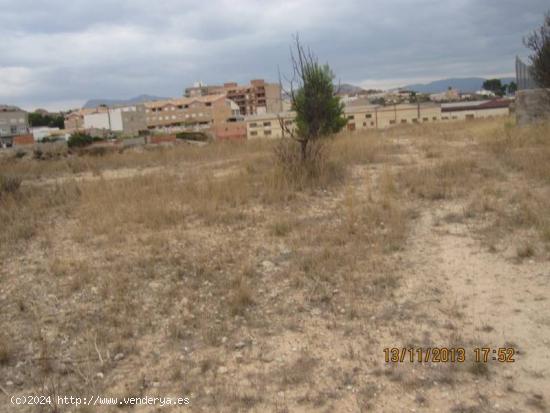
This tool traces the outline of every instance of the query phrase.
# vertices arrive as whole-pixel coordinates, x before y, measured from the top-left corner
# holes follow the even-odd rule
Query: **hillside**
[[[473,92],[481,89],[483,82],[487,79],[479,77],[470,77],[468,78],[450,78],[438,80],[425,84],[412,84],[404,86],[401,89],[413,90],[420,93],[436,93],[445,91],[450,87],[457,89],[463,92]],[[505,78],[501,78],[502,83],[506,84],[516,79],[510,77]]]
[[[335,84],[335,90],[340,94],[350,94],[350,95],[366,91],[362,88],[348,83],[341,83],[339,84]]]
[[[144,94],[132,98],[126,99],[115,99],[101,98],[88,100],[82,108],[95,108],[101,105],[111,106],[120,105],[129,105],[149,101],[169,99],[165,97],[161,97],[150,95]]]

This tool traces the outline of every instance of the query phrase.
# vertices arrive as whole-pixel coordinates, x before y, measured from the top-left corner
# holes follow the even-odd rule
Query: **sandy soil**
[[[517,248],[535,230],[512,230],[493,242],[486,242],[488,215],[465,213],[473,199],[481,196],[483,182],[472,186],[472,194],[431,200],[420,199],[400,186],[397,191],[385,188],[400,184],[399,173],[411,173],[411,168],[435,166],[442,158],[429,158],[419,142],[407,134],[392,136],[395,148],[381,161],[352,166],[345,185],[298,195],[284,205],[258,201],[217,211],[225,216],[211,222],[195,211],[167,224],[161,220],[148,223],[149,215],[130,215],[136,211],[115,196],[112,205],[96,208],[76,203],[49,221],[47,229],[28,241],[18,255],[6,255],[0,270],[0,320],[12,346],[0,365],[0,412],[40,411],[30,407],[16,409],[10,402],[11,395],[54,394],[125,396],[190,397],[191,404],[184,408],[140,406],[125,407],[128,411],[265,412],[422,412],[463,413],[486,412],[549,412],[550,396],[550,264],[542,245],[535,254],[518,255]],[[164,174],[184,178],[205,172],[221,180],[243,173],[240,157],[210,161],[112,170],[28,181],[26,187],[79,184],[79,194],[98,190],[96,184]],[[384,348],[465,348],[467,362],[385,362]],[[548,185],[533,182],[511,170],[487,186],[518,189],[529,183],[530,189],[547,195]],[[514,348],[514,362],[497,362],[490,353],[488,363],[474,363],[474,348]],[[452,160],[456,151],[477,151],[468,133],[429,150],[443,151]],[[102,217],[117,214],[116,208],[125,208],[120,216],[135,219],[131,226],[109,229]],[[45,408],[41,411],[117,412],[121,407]],[[187,200],[185,194],[158,208],[175,208]],[[390,234],[402,228],[404,239],[394,241]],[[390,241],[399,246],[388,249]]]

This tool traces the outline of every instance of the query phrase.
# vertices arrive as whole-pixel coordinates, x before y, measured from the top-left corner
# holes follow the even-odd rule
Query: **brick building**
[[[293,130],[295,126],[294,119],[296,115],[295,112],[283,112],[279,113],[269,113],[246,116],[247,134],[247,139],[268,138],[282,138],[285,134],[285,129]],[[284,128],[280,125],[282,121],[285,126]]]
[[[25,111],[15,106],[0,105],[0,146],[11,146],[14,137],[22,135],[28,135],[29,131],[28,118],[28,113]]]
[[[84,128],[87,130],[94,130],[106,132],[113,132],[125,136],[136,136],[142,131],[147,130],[146,115],[144,104],[139,104],[135,105],[130,105],[111,108],[93,113],[84,114]],[[105,133],[99,133],[102,135]]]
[[[266,113],[278,113],[282,111],[281,89],[279,84],[275,83],[268,83],[261,79],[250,80],[249,85],[239,85],[234,82],[223,83],[223,86],[217,85],[206,86],[206,85],[198,85],[185,89],[185,96],[190,98],[200,96],[205,96],[217,94],[223,94],[238,105],[240,113],[242,116]]]
[[[165,132],[188,131],[197,131],[211,128],[223,124],[232,118],[239,115],[239,108],[234,102],[226,98],[225,94],[220,94],[216,95],[211,95],[149,102],[145,102],[146,122],[148,130],[156,130]]]
[[[84,108],[73,111],[65,115],[65,129],[69,131],[81,130],[84,129],[84,117],[87,115],[99,113],[103,113],[108,111],[108,107],[104,106],[100,106],[96,108]]]

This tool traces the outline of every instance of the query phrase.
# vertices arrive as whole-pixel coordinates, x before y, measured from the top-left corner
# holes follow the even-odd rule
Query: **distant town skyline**
[[[367,88],[385,89],[451,77],[513,77],[514,57],[528,55],[521,39],[539,25],[548,6],[547,0],[508,1],[490,0],[479,2],[472,0],[441,1],[431,0],[393,0],[380,4],[374,1],[341,0],[336,8],[333,2],[304,0],[270,2],[217,0],[205,2],[167,0],[157,4],[140,0],[112,2],[107,0],[70,2],[54,0],[39,3],[28,0],[0,0],[0,103],[17,105],[26,109],[45,108],[51,110],[67,109],[81,106],[86,100],[96,98],[127,98],[142,94],[165,96],[181,96],[183,89],[197,81],[210,84],[232,81],[242,83],[254,78],[276,81],[278,66],[283,74],[290,72],[289,51],[293,33],[299,32],[302,40],[324,61],[329,63],[340,81]]]

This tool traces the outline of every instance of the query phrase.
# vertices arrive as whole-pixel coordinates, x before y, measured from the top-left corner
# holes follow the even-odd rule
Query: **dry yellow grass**
[[[447,293],[436,283],[423,285],[430,302],[408,293],[415,280],[402,278],[411,261],[411,237],[422,231],[423,217],[445,204],[442,227],[466,226],[470,234],[481,235],[500,252],[510,247],[518,260],[548,260],[550,224],[546,210],[550,200],[548,158],[548,126],[520,129],[501,120],[479,122],[414,127],[335,137],[326,143],[325,153],[313,173],[291,173],[281,168],[274,153],[275,142],[189,146],[47,161],[7,160],[0,164],[1,176],[21,176],[23,185],[0,195],[0,258],[2,262],[2,328],[11,334],[0,336],[0,373],[14,382],[16,392],[38,391],[46,382],[55,383],[60,393],[129,395],[186,392],[197,411],[338,411],[341,406],[352,409],[366,396],[373,403],[384,395],[371,389],[379,382],[393,391],[420,390],[433,395],[432,381],[439,379],[468,390],[472,375],[486,381],[485,372],[445,369],[424,371],[422,381],[410,371],[392,371],[373,378],[372,358],[381,341],[399,343],[416,339],[405,334],[432,322],[433,340],[450,337],[439,314],[461,314],[461,310],[441,298]]]

